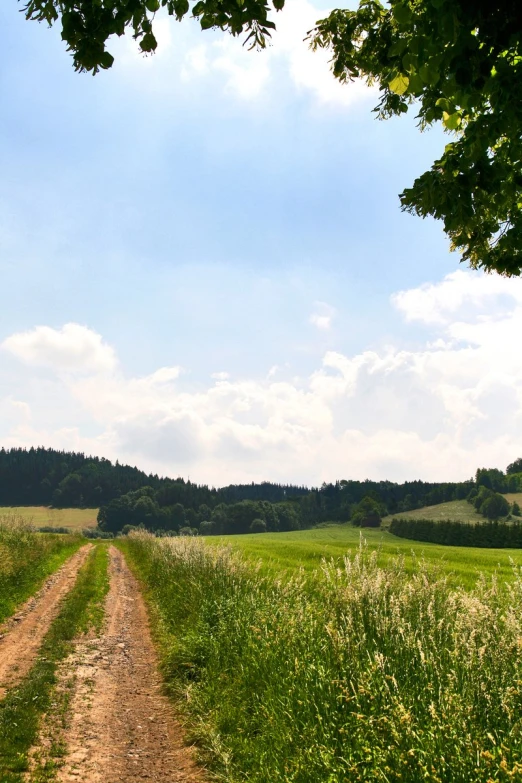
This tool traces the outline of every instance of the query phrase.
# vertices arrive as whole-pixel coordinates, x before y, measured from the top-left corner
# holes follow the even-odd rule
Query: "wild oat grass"
[[[362,548],[339,567],[325,562],[320,577],[305,577],[303,573],[283,582],[255,571],[230,549],[210,547],[194,538],[157,539],[141,533],[122,543],[148,587],[161,642],[166,680],[183,705],[193,735],[212,769],[229,782],[249,780],[253,783],[334,783],[348,781],[463,783],[522,780],[522,576],[518,568],[509,586],[490,578],[480,579],[472,591],[452,587],[445,576],[419,560],[408,574],[401,558],[380,568],[377,555]]]
[[[35,592],[46,577],[52,573],[78,548],[80,541],[78,537],[63,535],[49,535],[43,536],[33,532],[26,519],[15,514],[0,516],[0,622],[12,613],[18,605]]]

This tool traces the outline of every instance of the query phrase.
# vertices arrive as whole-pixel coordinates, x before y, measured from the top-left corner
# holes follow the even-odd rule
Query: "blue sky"
[[[159,21],[159,53],[143,58],[131,40],[114,41],[115,67],[95,77],[74,72],[57,30],[25,21],[14,1],[0,8],[4,42],[0,86],[3,111],[0,126],[0,262],[4,293],[0,313],[0,437],[4,445],[44,445],[85,450],[170,475],[182,475],[213,484],[268,479],[316,483],[337,478],[466,479],[481,464],[503,467],[519,455],[521,407],[516,388],[522,371],[512,339],[518,327],[522,298],[519,282],[483,276],[460,267],[439,224],[400,213],[398,193],[431,164],[448,139],[438,128],[420,135],[413,116],[379,123],[374,116],[377,95],[361,84],[340,87],[330,75],[325,55],[310,53],[301,38],[327,7],[294,0],[277,19],[279,29],[268,52],[246,52],[239,40],[213,32],[201,33],[194,22]]]

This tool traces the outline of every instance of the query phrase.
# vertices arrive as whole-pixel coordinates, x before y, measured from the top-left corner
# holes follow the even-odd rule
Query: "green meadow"
[[[363,540],[368,550],[377,550],[379,563],[384,566],[398,555],[403,556],[405,569],[410,572],[416,568],[419,560],[424,560],[426,564],[439,568],[455,584],[459,583],[468,586],[474,585],[480,573],[490,576],[496,573],[501,580],[510,580],[512,576],[512,564],[522,565],[522,550],[453,547],[422,543],[397,538],[384,529],[355,528],[350,525],[332,525],[286,533],[270,533],[235,536],[209,537],[204,540],[211,545],[227,545],[243,553],[250,560],[260,561],[261,571],[274,574],[283,571],[290,573],[302,569],[307,573],[319,570],[326,559],[341,564],[344,557],[354,555]]]
[[[388,532],[364,531],[367,544],[360,546],[359,531],[348,527],[335,526],[298,533],[231,537],[208,545],[199,537],[155,538],[146,532],[134,533],[118,542],[145,586],[167,687],[183,712],[188,733],[209,769],[228,783],[420,783],[489,783],[522,779],[522,618],[520,612],[522,572],[512,574],[508,584],[487,577],[498,567],[508,575],[508,553],[423,546],[394,541]],[[430,567],[441,563],[450,576]],[[273,578],[285,570],[289,578]],[[260,557],[265,566],[252,567]],[[476,579],[479,568],[487,578]]]
[[[456,500],[399,513],[383,518],[383,525],[386,527],[394,516],[403,518],[416,519],[420,518],[438,521],[451,519],[453,521],[473,524],[482,521],[484,519],[475,509],[472,505],[465,500]]]

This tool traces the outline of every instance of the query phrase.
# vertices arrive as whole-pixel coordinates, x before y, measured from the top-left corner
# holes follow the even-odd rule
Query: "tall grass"
[[[25,520],[15,515],[0,516],[0,622],[10,615],[16,607],[35,592],[47,576],[54,572],[80,545],[81,541],[77,536],[57,535],[39,535],[28,527]]]
[[[283,583],[255,572],[228,549],[209,547],[196,539],[156,539],[140,533],[122,544],[147,586],[161,645],[166,681],[185,711],[190,729],[211,768],[230,783],[337,783],[343,781],[462,783],[522,780],[522,575],[518,571],[509,587],[483,578],[471,592],[450,587],[446,578],[419,562],[413,574],[406,572],[401,558],[381,569],[377,555],[361,550],[340,568],[325,563],[321,578],[307,580],[301,575]]]

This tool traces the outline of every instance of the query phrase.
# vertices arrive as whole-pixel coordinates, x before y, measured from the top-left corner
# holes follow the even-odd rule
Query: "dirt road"
[[[61,738],[67,751],[57,779],[61,783],[77,781],[84,783],[134,783],[145,780],[166,783],[199,783],[204,780],[203,771],[194,763],[191,751],[183,743],[181,728],[174,718],[171,705],[162,693],[155,651],[152,643],[146,609],[137,582],[129,570],[122,555],[115,547],[110,547],[110,588],[107,599],[105,628],[100,638],[81,641],[62,667],[60,677],[64,682],[74,676],[74,683],[69,708],[68,724]]]
[[[76,553],[54,574],[47,580],[41,590],[20,609],[15,616],[0,627],[0,700],[7,690],[17,684],[31,668],[44,637],[59,609],[61,601],[69,591],[92,545],[85,545]]]

